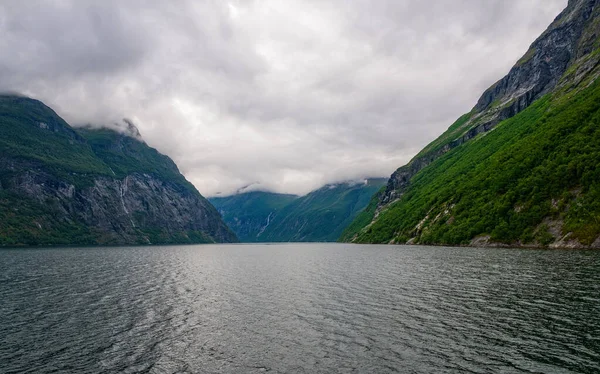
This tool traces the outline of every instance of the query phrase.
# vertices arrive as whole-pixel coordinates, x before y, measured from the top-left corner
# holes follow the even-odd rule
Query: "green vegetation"
[[[181,174],[172,160],[143,142],[109,129],[73,129],[51,109],[40,102],[32,99],[12,96],[0,96],[0,148],[5,156],[31,162],[40,166],[46,171],[78,187],[85,187],[90,185],[96,176],[104,176],[122,178],[134,172],[150,174],[180,183],[190,189],[194,188]],[[1,170],[0,175],[8,172]]]
[[[345,228],[341,235],[338,239],[338,241],[343,242],[348,242],[353,240],[353,236],[357,233],[363,228],[370,224],[374,218],[379,201],[383,194],[385,190],[385,186],[379,189],[371,198],[367,206],[363,210],[359,212],[355,219]]]
[[[438,151],[446,145],[452,141],[458,138],[463,135],[466,129],[464,127],[472,117],[473,113],[472,112],[463,115],[453,124],[439,137],[428,145],[422,151],[417,154],[414,159],[420,158]]]
[[[133,173],[144,173],[153,175],[162,179],[176,182],[191,191],[195,191],[195,187],[184,178],[181,174],[175,164],[169,157],[162,154],[155,149],[145,144],[144,142],[112,130],[101,128],[97,129],[81,128],[76,131],[85,139],[91,147],[95,155],[107,165],[111,176],[116,177],[121,179]]]
[[[93,242],[96,237],[89,227],[77,222],[69,222],[56,219],[54,202],[50,201],[45,204],[41,204],[31,199],[6,191],[0,191],[0,246],[29,246],[41,243],[48,245],[85,245]]]
[[[209,199],[222,214],[225,222],[230,226],[242,242],[270,242],[311,241],[316,242],[335,241],[344,229],[369,202],[373,194],[386,183],[386,179],[371,179],[366,183],[343,183],[326,186],[301,197],[264,192],[252,192],[234,195],[229,197]]]
[[[4,156],[26,161],[41,165],[49,172],[73,184],[80,186],[90,185],[92,178],[86,178],[86,175],[110,175],[110,169],[102,160],[98,159],[89,145],[65,122],[52,110],[40,102],[26,98],[10,96],[0,96],[0,148]]]
[[[296,200],[281,210],[274,220],[264,231],[260,236],[260,241],[275,242],[301,241],[306,242],[327,242],[337,240],[346,226],[350,224],[361,210],[367,206],[372,196],[386,183],[386,179],[374,179],[365,184],[350,184],[344,183],[326,186]]]
[[[241,242],[255,242],[260,241],[259,234],[262,233],[264,226],[274,218],[278,212],[293,201],[299,197],[295,195],[281,194],[259,191],[255,191],[224,197],[217,197],[209,198],[209,200],[221,214],[226,224],[234,231]]]
[[[577,93],[564,97],[558,94],[544,97],[514,117],[502,122],[492,131],[484,134],[450,151],[416,174],[402,198],[384,209],[372,225],[353,224],[344,235],[345,240],[358,234],[357,242],[386,243],[393,239],[398,242],[405,242],[414,237],[418,243],[459,245],[469,243],[473,237],[489,235],[493,241],[512,244],[536,242],[545,245],[554,240],[545,221],[563,222],[562,235],[572,231],[571,236],[587,246],[600,236],[600,82],[596,82]]]

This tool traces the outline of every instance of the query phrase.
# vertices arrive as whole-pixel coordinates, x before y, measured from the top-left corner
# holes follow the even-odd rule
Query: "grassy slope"
[[[488,234],[496,241],[508,243],[526,243],[534,241],[544,244],[550,240],[546,228],[541,224],[546,217],[564,219],[563,233],[570,232],[584,244],[590,244],[600,233],[600,86],[598,81],[575,95],[546,96],[516,116],[503,122],[495,129],[449,152],[416,175],[402,199],[386,208],[372,225],[362,230],[356,241],[384,243],[394,239],[401,243],[415,236],[420,243],[453,244],[465,244],[478,235]],[[347,232],[345,238],[351,237],[357,232]]]
[[[196,191],[193,186],[179,171],[175,163],[167,156],[162,154],[155,149],[140,141],[133,138],[108,129],[95,129],[81,128],[76,131],[83,136],[91,147],[96,156],[108,166],[111,176],[118,178],[123,178],[133,172],[151,174],[163,180],[176,182],[190,191]]]
[[[88,179],[81,176],[89,174],[111,175],[110,170],[106,164],[96,156],[90,146],[63,120],[53,111],[39,101],[11,96],[0,96],[0,150],[3,156],[31,161],[44,165],[45,169],[63,179],[78,185],[84,185],[91,182]],[[6,169],[0,172],[5,173]]]
[[[464,133],[466,129],[464,127],[467,122],[471,119],[473,113],[468,113],[463,115],[458,119],[439,137],[428,145],[421,151],[415,156],[415,159],[424,156],[428,154],[434,153],[442,148],[447,144],[454,140]]]
[[[0,150],[4,156],[31,161],[43,166],[45,170],[61,178],[78,186],[84,186],[90,183],[94,176],[100,175],[121,178],[133,172],[153,174],[166,180],[176,181],[187,187],[193,187],[179,172],[178,168],[172,160],[144,143],[111,130],[103,129],[94,130],[86,129],[74,130],[50,108],[36,100],[12,96],[0,96]]]
[[[381,179],[371,180],[368,185],[361,184],[352,186],[345,184],[326,186],[294,201],[283,209],[260,237],[261,241],[276,242],[301,241],[335,241],[347,225],[351,223],[358,213],[367,206],[373,194],[377,192],[387,181]]]
[[[385,186],[383,186],[372,196],[367,206],[357,214],[354,220],[344,229],[342,233],[338,239],[338,241],[343,242],[347,242],[352,241],[353,237],[363,228],[367,226],[373,219],[375,215],[377,207],[382,196],[385,190]]]
[[[429,144],[414,157],[411,161],[424,157],[430,157],[435,154],[452,141],[456,139],[466,131],[465,126],[472,117],[473,113],[471,112],[465,114],[460,117],[439,137]],[[353,241],[360,231],[373,221],[380,199],[384,192],[385,188],[383,188],[375,194],[369,202],[366,208],[360,212],[352,222],[345,228],[340,236],[337,240],[341,242],[348,242]]]
[[[258,191],[245,193],[224,197],[217,197],[209,198],[209,200],[222,214],[224,222],[237,234],[239,240],[243,242],[256,242],[258,234],[267,221],[270,215],[272,218],[276,213],[299,197],[292,195]]]

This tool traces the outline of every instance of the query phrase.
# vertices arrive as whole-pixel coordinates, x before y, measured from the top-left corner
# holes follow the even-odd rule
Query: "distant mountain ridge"
[[[367,204],[370,200],[371,196],[385,185],[387,179],[370,179],[360,182],[352,182],[329,184],[302,197],[291,195],[257,191],[241,193],[226,197],[214,197],[209,199],[222,215],[224,220],[232,229],[242,242],[324,242],[337,240],[342,231]]]
[[[408,163],[393,173],[384,191],[374,199],[342,236],[343,241],[389,243],[422,243],[435,244],[600,247],[599,208],[596,203],[599,163],[597,124],[600,99],[597,79],[600,74],[600,0],[570,0],[567,6],[515,65],[508,74],[484,92],[472,110],[458,119],[447,131],[427,146]]]
[[[123,133],[108,129],[72,128],[52,110],[39,101],[23,97],[4,95],[0,97],[0,245],[85,245],[96,244],[109,245],[228,242],[237,241],[236,237],[222,221],[217,211],[181,174],[172,160],[144,143],[134,125],[129,122],[128,132]]]
[[[258,242],[262,233],[272,222],[280,210],[299,197],[295,195],[282,194],[260,191],[252,191],[250,192],[243,192],[227,197],[213,197],[208,199],[218,210],[229,227],[234,231],[241,242]]]

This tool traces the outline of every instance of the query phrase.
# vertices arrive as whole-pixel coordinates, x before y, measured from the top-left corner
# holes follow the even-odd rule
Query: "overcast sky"
[[[313,0],[186,1],[106,0],[7,1],[0,2],[0,90],[20,92],[44,101],[72,124],[108,124],[127,116],[135,122],[147,143],[173,158],[183,173],[206,196],[229,193],[248,185],[272,191],[303,194],[326,183],[365,177],[388,176],[444,131],[460,115],[469,111],[486,88],[503,76],[566,5],[567,0]]]

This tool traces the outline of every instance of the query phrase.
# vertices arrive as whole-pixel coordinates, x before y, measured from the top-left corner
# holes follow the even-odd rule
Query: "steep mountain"
[[[386,179],[369,179],[362,182],[351,182],[327,185],[302,197],[264,192],[256,192],[244,193],[222,198],[211,198],[210,200],[222,214],[226,223],[235,231],[241,241],[256,242],[319,242],[334,241],[338,238],[342,231],[369,202],[372,195],[385,185]]]
[[[130,122],[124,132],[102,129],[74,129],[49,108],[39,101],[23,97],[0,95],[0,245],[52,245],[194,243],[237,241],[235,235],[226,227],[217,211],[181,174],[171,159],[145,144],[134,126]]]
[[[578,247],[600,246],[600,111],[600,89],[597,79],[600,74],[600,0],[570,0],[567,7],[532,45],[506,76],[484,92],[473,109],[459,119],[441,136],[426,147],[407,164],[393,173],[388,184],[341,236],[341,240],[358,242],[541,246]]]
[[[294,200],[299,197],[295,195],[283,194],[259,191],[253,191],[225,197],[217,197],[209,198],[209,200],[218,210],[229,227],[234,231],[241,242],[256,242],[260,241],[260,236],[264,231],[273,221],[282,208],[288,205]]]

